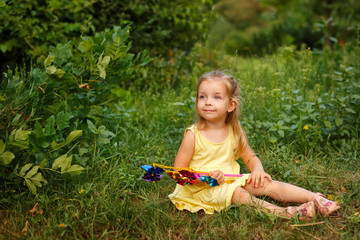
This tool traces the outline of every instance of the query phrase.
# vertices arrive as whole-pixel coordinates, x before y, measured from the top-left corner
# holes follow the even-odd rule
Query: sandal
[[[308,202],[298,206],[293,206],[287,207],[287,213],[291,216],[289,217],[294,218],[297,216],[299,217],[299,220],[304,220],[309,221],[314,218],[315,218],[315,207],[313,202]]]
[[[326,199],[324,195],[320,193],[316,193],[314,197],[313,201],[317,209],[321,214],[325,216],[329,216],[340,208],[339,204],[337,202]]]

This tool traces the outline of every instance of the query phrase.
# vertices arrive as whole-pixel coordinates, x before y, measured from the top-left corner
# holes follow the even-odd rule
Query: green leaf
[[[58,68],[57,68],[54,74],[59,78],[62,78],[66,72],[62,69]]]
[[[330,121],[324,121],[325,126],[331,130],[332,129],[332,125],[331,125]]]
[[[65,144],[68,144],[73,141],[82,136],[82,130],[75,130],[71,132],[67,137],[65,142],[67,143]]]
[[[2,154],[5,150],[6,144],[2,141],[4,140],[0,139],[0,154]]]
[[[44,158],[42,162],[41,162],[39,166],[42,167],[46,167],[47,163],[48,163],[48,159]]]
[[[99,138],[99,143],[100,145],[109,144],[110,142],[111,141],[107,138]]]
[[[35,133],[36,138],[40,138],[40,137],[44,136],[43,130],[41,126],[38,121],[36,121],[33,131],[34,135]]]
[[[26,178],[25,177],[24,182],[28,187],[31,192],[35,195],[36,195],[36,187],[32,181],[30,179]]]
[[[67,154],[64,154],[56,159],[52,165],[52,168],[55,169],[61,168],[61,171],[62,173],[70,167],[72,159],[72,155],[69,157],[67,157]]]
[[[33,164],[29,163],[25,165],[24,165],[20,171],[19,174],[19,176],[24,177],[27,170],[28,171],[30,169]]]
[[[42,182],[45,184],[47,184],[47,180],[43,178],[42,174],[39,172],[37,173],[32,177],[30,178],[31,180],[34,184],[35,185],[38,187],[42,187],[41,181]]]
[[[75,164],[73,165],[68,169],[67,169],[66,173],[69,173],[71,175],[77,175],[81,174],[82,171],[86,169],[85,168],[79,165]]]
[[[11,163],[11,162],[15,157],[15,156],[12,152],[6,151],[7,152],[2,152],[4,153],[0,154],[0,164],[5,165],[7,165]]]
[[[28,136],[31,132],[32,131],[22,130],[22,128],[19,129],[15,131],[15,136],[14,140],[19,140],[24,141],[28,140]]]
[[[98,63],[101,65],[105,67],[107,67],[110,61],[110,56],[106,56]]]
[[[81,52],[86,52],[90,50],[93,46],[94,45],[91,38],[87,38],[85,41],[81,42],[78,48]]]
[[[55,74],[56,70],[57,70],[55,66],[51,65],[51,66],[45,68],[46,73],[50,75],[51,75]]]
[[[52,135],[56,134],[55,125],[55,118],[53,114],[52,116],[48,118],[45,124],[45,135]]]
[[[25,178],[30,178],[36,174],[38,172],[39,166],[34,166],[30,171],[29,170],[25,176]]]
[[[284,131],[282,130],[278,130],[278,133],[281,138],[285,137],[284,136]]]
[[[98,134],[98,131],[93,123],[89,120],[87,120],[88,127],[90,131],[94,134]]]
[[[343,123],[343,119],[339,118],[336,118],[335,121],[336,126],[338,127],[342,125]]]
[[[350,113],[356,114],[356,112],[351,108],[345,108],[346,111]]]
[[[12,121],[13,124],[18,124],[19,120],[21,116],[21,114],[16,114],[16,115]]]
[[[102,56],[100,56],[98,62],[97,66],[100,72],[100,77],[104,79],[106,78],[106,71],[105,69],[108,65],[110,61],[110,57],[109,56],[105,56],[103,59]]]
[[[97,65],[98,68],[100,72],[100,77],[104,79],[106,78],[106,71],[104,67],[100,65]]]
[[[59,131],[61,131],[65,128],[69,126],[69,121],[73,116],[70,114],[66,112],[62,111],[60,112],[56,115],[56,124]]]
[[[0,1],[0,7],[4,7],[7,6],[5,2],[4,1]]]
[[[55,56],[50,54],[48,56],[44,61],[44,66],[46,67],[52,64],[55,58]]]

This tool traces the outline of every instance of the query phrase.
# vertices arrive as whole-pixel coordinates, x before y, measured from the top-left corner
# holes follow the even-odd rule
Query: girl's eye
[[[205,96],[201,95],[200,97],[199,95],[199,99],[205,99]]]
[[[215,96],[215,99],[221,99],[221,97],[219,96]]]

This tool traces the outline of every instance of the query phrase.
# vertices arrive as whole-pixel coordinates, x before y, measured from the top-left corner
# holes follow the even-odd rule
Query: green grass
[[[245,59],[223,56],[223,65],[218,67],[230,69],[240,81],[243,88],[244,106],[244,120],[251,144],[262,161],[267,172],[275,179],[295,184],[313,191],[320,191],[338,201],[342,207],[336,215],[327,218],[320,216],[309,225],[296,219],[286,220],[266,214],[247,206],[232,206],[226,211],[212,215],[207,215],[202,212],[192,213],[177,210],[167,197],[174,189],[175,185],[173,181],[166,177],[157,184],[148,183],[141,179],[143,172],[140,166],[144,164],[158,163],[171,165],[178,149],[185,127],[192,123],[194,118],[193,101],[189,96],[195,96],[193,79],[189,81],[184,79],[183,87],[161,93],[144,92],[128,94],[122,110],[129,115],[119,120],[116,135],[111,144],[98,148],[95,154],[94,166],[79,176],[61,178],[50,176],[48,185],[40,190],[35,198],[25,187],[19,186],[15,187],[2,184],[4,195],[0,203],[0,239],[314,239],[360,239],[360,206],[359,185],[360,173],[359,167],[360,141],[356,133],[358,121],[353,123],[353,128],[350,137],[341,137],[332,132],[335,137],[318,145],[311,145],[313,138],[301,138],[298,129],[287,130],[286,135],[290,140],[278,136],[277,141],[271,141],[270,135],[265,138],[259,136],[264,129],[257,129],[253,122],[278,122],[276,114],[282,103],[274,88],[282,91],[299,89],[305,93],[305,97],[299,104],[316,99],[320,94],[328,91],[327,85],[321,86],[319,91],[316,90],[317,78],[315,73],[308,78],[310,82],[314,81],[313,85],[297,80],[304,79],[304,68],[311,67],[306,62],[306,52],[294,52],[296,56],[290,57],[281,53],[261,59]],[[193,69],[193,74],[197,75],[217,65],[210,66],[200,61],[198,66]],[[324,73],[328,70],[311,65],[312,72]],[[325,78],[321,81],[329,81],[329,87],[333,80]],[[246,167],[241,163],[243,172],[247,171]],[[334,64],[326,61],[325,65]],[[294,81],[288,82],[291,77]]]

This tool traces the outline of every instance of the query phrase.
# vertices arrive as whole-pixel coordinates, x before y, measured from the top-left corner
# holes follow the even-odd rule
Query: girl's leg
[[[306,202],[313,201],[314,197],[315,197],[315,193],[300,187],[286,183],[281,182],[273,180],[271,181],[265,179],[265,183],[263,187],[254,187],[250,184],[247,184],[242,188],[249,192],[255,196],[268,196],[276,200],[283,202],[305,203]]]
[[[257,208],[261,208],[266,209],[272,213],[277,215],[280,216],[289,216],[287,213],[286,208],[280,207],[272,204],[268,202],[257,198],[251,195],[245,190],[240,187],[237,187],[234,192],[232,196],[232,203],[235,204],[248,204]]]
[[[315,216],[315,209],[313,203],[307,203],[297,207],[290,207],[286,208],[280,207],[263,200],[257,198],[252,195],[241,187],[237,187],[234,192],[232,196],[232,204],[248,204],[251,206],[265,210],[270,212],[278,216],[284,216],[292,218],[298,215],[301,220],[308,220]]]

